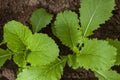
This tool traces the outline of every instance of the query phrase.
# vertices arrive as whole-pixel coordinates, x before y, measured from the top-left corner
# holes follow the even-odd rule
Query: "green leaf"
[[[51,27],[53,35],[57,36],[56,33],[55,24],[54,23],[50,25],[53,27]]]
[[[37,33],[31,36],[27,39],[27,49],[31,50],[30,55],[29,53],[27,60],[28,58],[28,62],[29,62],[33,65],[44,65],[49,63],[53,61],[57,58],[59,54],[59,50],[57,45],[55,44],[54,40],[49,37],[45,34],[40,33],[40,34]]]
[[[68,55],[68,60],[67,61],[68,65],[74,69],[77,69],[78,68],[77,59],[76,61],[77,58],[75,54],[71,55]]]
[[[22,73],[21,71],[20,75],[19,73],[18,76],[17,80],[25,80],[23,79],[28,80],[60,80],[61,76],[63,73],[63,69],[65,65],[66,61],[64,60],[60,60],[58,59],[56,60],[50,64],[43,66],[33,67],[27,68],[29,69],[24,69]]]
[[[13,20],[14,21],[11,21],[6,24],[5,23],[4,30],[4,41],[7,42],[7,47],[13,51],[14,52],[19,52],[25,50],[25,46],[26,48],[25,43],[26,39],[31,35],[32,35],[31,30],[30,32],[29,28],[18,22]]]
[[[111,13],[114,8],[115,4],[115,0],[80,0],[81,2],[80,14],[81,28],[83,32],[83,36],[86,36],[84,37],[91,35],[93,31],[97,29],[99,26],[101,24],[105,22],[105,20],[108,20],[110,16],[111,18],[112,14],[113,13]]]
[[[115,63],[116,65],[120,65],[120,41],[116,40],[108,39],[109,43],[117,49],[117,58]]]
[[[26,65],[25,55],[22,53],[18,54],[15,54],[13,57],[14,62],[20,67],[25,67]]]
[[[117,56],[116,49],[117,48],[112,47],[114,46],[109,45],[107,41],[99,40],[96,39],[90,40],[85,39],[84,42],[84,46],[80,52],[81,53],[77,53],[77,60],[79,67],[83,67],[87,69],[98,70],[107,70],[112,66],[113,66],[116,59],[116,54]]]
[[[57,16],[55,23],[55,30],[53,31],[56,31],[56,36],[61,40],[63,44],[71,48],[71,49],[75,47],[76,47],[76,45],[80,42],[81,34],[80,30],[78,29],[80,28],[79,23],[78,17],[76,13],[69,11],[64,11],[63,13],[59,13]]]
[[[45,25],[48,25],[52,19],[53,15],[49,13],[44,9],[40,8],[42,9],[39,9],[33,12],[32,17],[31,15],[30,21],[32,25],[32,28],[33,32],[37,32],[41,30],[43,28],[47,26]]]
[[[119,74],[115,71],[110,70],[108,71],[95,71],[96,78],[97,76],[99,80],[120,80],[120,74]]]
[[[12,54],[10,53],[6,50],[4,50],[0,48],[0,67],[2,67],[4,63],[5,63],[7,59],[10,59]]]

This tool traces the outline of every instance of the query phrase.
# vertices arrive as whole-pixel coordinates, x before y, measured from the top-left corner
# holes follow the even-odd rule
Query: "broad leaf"
[[[40,33],[40,34],[37,33],[31,36],[27,39],[27,49],[31,50],[30,55],[29,53],[27,60],[28,58],[28,62],[29,62],[33,65],[44,65],[49,63],[53,61],[57,58],[59,54],[59,50],[57,45],[55,44],[54,40],[53,40],[45,34]]]
[[[2,67],[6,60],[9,59],[10,59],[12,54],[10,53],[6,50],[0,49],[0,67]]]
[[[30,30],[28,29],[29,28],[20,23],[16,21],[12,21],[8,22],[6,25],[5,23],[4,30],[4,41],[7,42],[7,47],[13,51],[14,52],[19,52],[25,50],[25,44],[24,44],[27,38],[32,34]]]
[[[119,74],[115,71],[110,70],[108,71],[103,71],[99,70],[101,71],[94,71],[96,76],[99,80],[120,80],[120,74]]]
[[[83,32],[83,36],[87,36],[91,35],[93,31],[99,27],[99,25],[105,22],[105,20],[108,20],[110,16],[111,18],[112,14],[113,13],[111,13],[114,8],[115,4],[115,0],[80,0],[81,2],[80,14],[81,28]]]
[[[108,39],[109,43],[117,49],[117,58],[115,63],[116,65],[120,65],[120,41],[116,40]]]
[[[26,65],[25,55],[22,53],[18,53],[20,54],[15,54],[13,58],[15,63],[20,67],[25,67]]]
[[[47,26],[45,25],[48,25],[52,19],[53,15],[49,13],[44,9],[40,8],[42,9],[39,9],[33,12],[32,17],[31,15],[30,21],[32,25],[32,28],[33,32],[37,32],[41,30],[43,28]]]
[[[112,66],[113,66],[116,59],[116,54],[117,56],[116,49],[117,48],[113,48],[115,47],[109,45],[107,41],[99,40],[96,39],[90,40],[85,39],[84,44],[84,46],[80,52],[81,53],[77,53],[77,60],[79,67],[83,67],[87,69],[89,69],[96,70],[94,69],[101,70],[107,70]]]
[[[53,32],[57,34],[55,35],[61,40],[63,44],[71,48],[71,49],[75,47],[76,47],[76,46],[79,42],[80,41],[81,33],[79,29],[80,28],[79,23],[78,17],[76,13],[69,11],[64,11],[63,13],[59,13],[57,16],[55,23],[55,30],[53,30],[57,32]]]
[[[50,64],[43,66],[33,67],[27,68],[29,69],[24,69],[22,73],[21,71],[20,75],[19,73],[18,76],[17,80],[25,80],[23,79],[28,80],[60,80],[61,76],[63,73],[63,69],[65,65],[66,60],[65,62],[65,60],[60,60],[58,59],[56,60]]]

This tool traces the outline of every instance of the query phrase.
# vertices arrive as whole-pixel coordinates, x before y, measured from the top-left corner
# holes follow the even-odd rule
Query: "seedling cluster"
[[[49,13],[44,9],[39,9],[34,12],[33,13],[30,19],[30,23],[32,24],[32,30],[31,30],[26,26],[25,26],[19,22],[13,20],[5,24],[4,29],[3,41],[1,44],[2,46],[2,43],[6,43],[7,47],[6,51],[5,49],[0,49],[0,67],[2,67],[6,60],[12,58],[14,61],[19,67],[18,75],[16,80],[60,80],[62,73],[63,75],[63,70],[66,64],[67,64],[74,69],[77,69],[81,67],[85,68],[86,70],[91,69],[99,80],[120,80],[120,74],[119,74],[115,71],[111,70],[111,67],[115,65],[120,65],[120,42],[117,40],[108,39],[104,40],[99,40],[96,38],[89,39],[88,36],[92,35],[94,30],[98,29],[100,24],[102,24],[112,16],[112,13],[111,13],[114,8],[115,4],[114,0],[81,0],[81,7],[79,8],[80,16],[79,16],[74,12],[70,11],[66,11],[58,13],[56,17],[56,19],[52,26],[52,31],[53,33],[62,43],[63,44],[71,49],[73,53],[66,56],[59,56],[59,51],[60,53],[58,46],[53,39],[48,36],[47,34],[41,33],[40,32],[41,29],[46,27],[51,21],[53,17],[53,15]]]

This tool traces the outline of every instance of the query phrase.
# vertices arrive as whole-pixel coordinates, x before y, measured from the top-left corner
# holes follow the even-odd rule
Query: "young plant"
[[[81,2],[81,6],[79,10],[80,14],[80,18],[75,12],[67,11],[65,11],[58,14],[56,18],[56,20],[52,29],[53,29],[53,33],[60,39],[62,43],[70,48],[73,52],[73,54],[72,55],[68,55],[68,59],[67,61],[68,65],[74,69],[76,69],[80,67],[82,67],[88,70],[89,69],[90,69],[95,73],[96,77],[100,80],[119,80],[120,78],[120,74],[118,74],[114,71],[110,70],[112,69],[110,68],[116,64],[120,63],[119,56],[120,54],[118,49],[118,54],[115,47],[118,47],[116,48],[120,47],[117,43],[117,46],[114,44],[113,46],[109,44],[109,42],[105,40],[91,39],[90,39],[87,37],[94,33],[92,32],[98,28],[99,28],[99,25],[102,24],[112,16],[112,13],[111,13],[114,8],[115,4],[114,0],[80,0]],[[117,59],[116,61],[116,57],[117,55]]]
[[[31,19],[31,23],[36,26],[33,26],[33,30],[34,34],[33,35],[29,28],[25,26],[19,22],[15,21],[14,20],[7,23],[4,27],[4,38],[3,43],[6,43],[8,49],[6,50],[0,49],[0,68],[4,64],[7,59],[11,59],[12,57],[10,56],[14,56],[13,57],[14,62],[18,65],[20,71],[18,72],[17,79],[15,80],[49,80],[47,79],[54,80],[59,80],[61,77],[62,72],[66,62],[66,59],[62,59],[62,60],[58,58],[59,54],[59,50],[58,47],[52,38],[51,39],[48,35],[41,33],[35,33],[37,32],[47,25],[51,20],[50,16],[51,17],[52,17],[51,14],[47,13],[44,9],[40,9],[36,11],[35,11],[32,16]],[[35,17],[39,15],[34,16],[34,14],[43,14],[47,16],[46,20],[41,20],[46,17],[43,16],[41,17]],[[38,20],[40,21],[36,24],[33,19]],[[41,24],[43,25],[38,25]],[[2,43],[1,44],[2,46]]]

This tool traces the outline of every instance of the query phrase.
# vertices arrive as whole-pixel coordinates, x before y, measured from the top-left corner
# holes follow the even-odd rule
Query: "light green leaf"
[[[81,2],[80,14],[81,28],[83,32],[83,36],[88,36],[92,34],[92,32],[98,28],[100,24],[104,23],[106,19],[107,20],[110,19],[108,18],[112,16],[112,13],[111,13],[114,8],[115,4],[115,0],[80,0]]]
[[[10,53],[6,50],[4,50],[0,48],[0,69],[6,61],[8,59],[10,59],[12,54]]]
[[[26,48],[25,43],[26,39],[31,35],[32,35],[31,30],[30,32],[29,28],[18,22],[13,20],[14,21],[11,21],[6,24],[5,23],[4,30],[4,41],[7,42],[7,47],[13,51],[14,52],[19,52],[25,50],[25,46]]]
[[[69,11],[64,11],[63,13],[59,13],[57,16],[55,23],[55,30],[53,31],[56,31],[56,36],[61,40],[63,44],[71,48],[71,49],[75,47],[76,47],[76,45],[80,42],[81,34],[80,30],[78,29],[80,28],[79,23],[78,17],[76,13]]]
[[[26,65],[25,55],[22,53],[18,54],[15,54],[13,57],[14,62],[20,67],[25,67]]]
[[[108,71],[94,71],[97,78],[98,77],[99,80],[120,80],[120,74],[119,74],[115,71],[110,70]]]
[[[43,28],[47,26],[45,25],[48,25],[52,19],[53,15],[47,12],[45,9],[41,8],[42,9],[39,9],[33,12],[32,17],[31,15],[30,21],[32,25],[32,28],[33,32],[37,32],[41,30]]]
[[[51,27],[53,35],[57,36],[56,33],[55,24],[54,23],[50,25],[53,27]]]
[[[18,76],[17,80],[60,80],[61,76],[63,73],[63,69],[65,65],[66,61],[64,60],[60,60],[58,59],[56,60],[50,64],[43,66],[33,67],[27,68],[29,69],[24,69],[22,73],[21,71],[20,75],[19,73]]]
[[[117,49],[117,58],[115,63],[116,65],[120,65],[120,41],[116,40],[108,39],[109,43]]]
[[[107,70],[112,66],[113,66],[116,59],[116,54],[117,56],[116,49],[117,48],[112,47],[114,46],[109,45],[107,41],[99,40],[96,39],[90,40],[85,39],[84,42],[84,46],[80,52],[81,53],[77,53],[77,60],[79,67],[83,67],[87,69],[98,70]]]
[[[49,63],[53,61],[57,58],[59,54],[59,50],[57,45],[55,44],[54,40],[53,40],[45,34],[40,33],[40,34],[37,33],[31,36],[27,39],[27,49],[31,50],[30,54],[28,56],[28,62],[29,62],[33,65],[44,65]]]
[[[70,68],[71,66],[73,69],[77,69],[78,67],[79,62],[78,64],[77,59],[77,58],[75,54],[71,55],[68,55],[68,59],[67,62]]]

